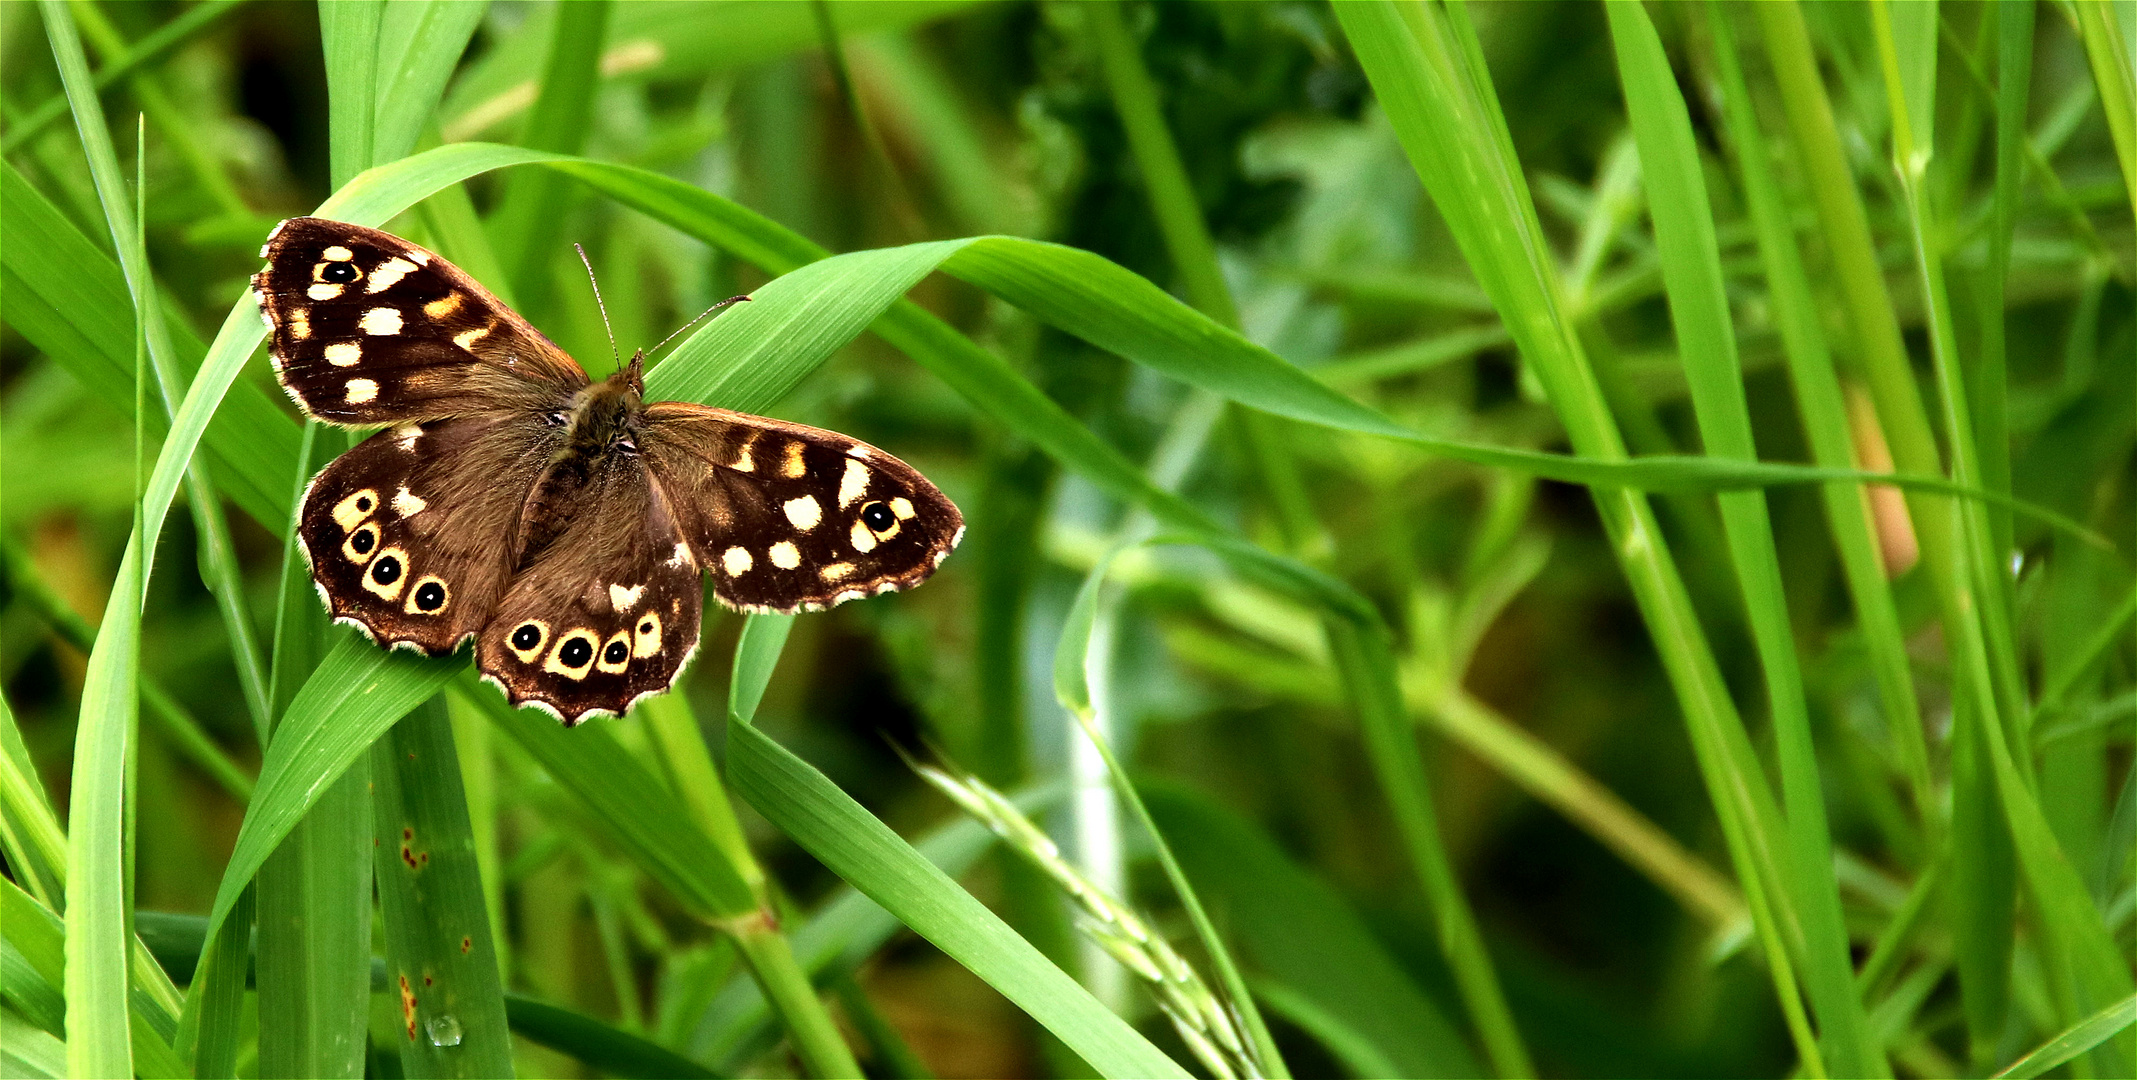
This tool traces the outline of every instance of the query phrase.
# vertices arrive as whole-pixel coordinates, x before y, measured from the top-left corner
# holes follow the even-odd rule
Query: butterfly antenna
[[[617,368],[622,368],[620,354],[606,308],[598,286],[597,278],[582,245],[575,243],[573,245],[588,273],[593,292],[597,302],[611,346],[613,359]]]
[[[748,301],[752,298],[746,294],[733,297],[716,303],[672,333],[651,349],[647,351],[648,355],[655,353],[664,345],[720,309],[738,302]]]

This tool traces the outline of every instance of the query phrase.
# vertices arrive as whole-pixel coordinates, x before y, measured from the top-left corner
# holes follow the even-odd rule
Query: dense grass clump
[[[1101,1076],[2132,1075],[2137,1056],[2137,26],[2126,3],[955,2],[16,1],[0,12],[0,807],[0,1056],[21,1076]],[[573,243],[586,247],[623,354],[746,292],[656,360],[648,392],[844,430],[914,463],[964,508],[965,545],[920,589],[791,618],[708,610],[701,650],[673,693],[568,731],[477,682],[468,661],[387,653],[326,619],[291,531],[302,487],[352,436],[301,417],[273,382],[246,282],[275,221],[305,213],[383,228],[446,255],[603,378],[614,354]]]

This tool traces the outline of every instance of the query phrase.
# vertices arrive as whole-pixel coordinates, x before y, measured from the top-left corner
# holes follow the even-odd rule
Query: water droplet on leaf
[[[426,1023],[425,1027],[432,1045],[439,1047],[454,1047],[461,1043],[463,1036],[461,1025],[455,1017],[449,1014],[442,1014],[431,1018]]]

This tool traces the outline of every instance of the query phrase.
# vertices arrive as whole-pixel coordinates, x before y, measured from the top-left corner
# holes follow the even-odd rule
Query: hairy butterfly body
[[[749,613],[812,610],[920,583],[962,539],[959,510],[919,473],[886,452],[834,432],[690,403],[643,401],[642,353],[609,379],[593,384],[575,361],[455,266],[386,232],[318,218],[293,218],[278,226],[261,253],[269,265],[254,278],[279,382],[309,415],[336,425],[388,425],[324,468],[305,490],[297,535],[331,613],[385,645],[439,656],[474,638],[477,668],[516,704],[536,704],[572,725],[590,715],[621,714],[642,697],[668,689],[697,647],[704,575],[720,603]]]

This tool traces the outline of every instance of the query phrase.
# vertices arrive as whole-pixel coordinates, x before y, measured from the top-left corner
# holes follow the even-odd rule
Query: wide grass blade
[[[453,735],[443,701],[436,698],[409,714],[371,746],[375,868],[390,986],[401,1008],[403,1039],[397,1040],[402,1068],[410,1077],[511,1077],[513,1066],[506,1011]]]

